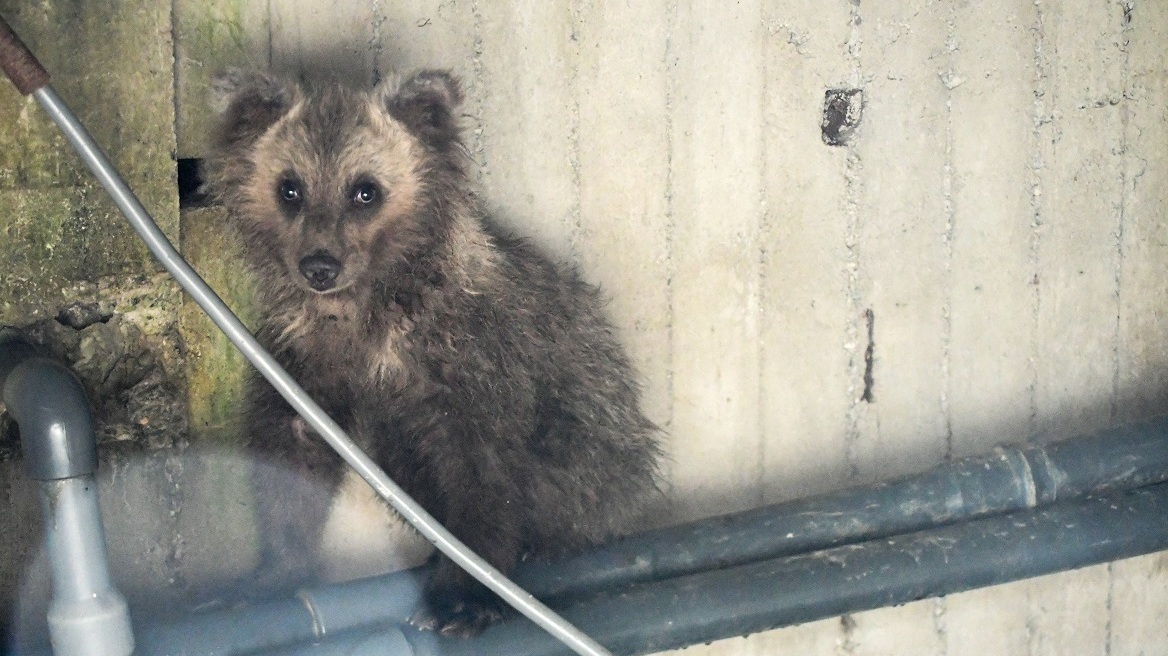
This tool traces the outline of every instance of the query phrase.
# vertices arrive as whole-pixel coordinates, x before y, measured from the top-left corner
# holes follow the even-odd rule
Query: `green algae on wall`
[[[238,0],[178,0],[173,4],[176,40],[175,61],[176,94],[175,99],[177,117],[176,132],[179,157],[194,158],[205,156],[213,122],[213,110],[211,106],[210,81],[215,72],[228,67],[267,68],[269,57],[267,3]]]
[[[164,231],[173,238],[178,236],[178,219],[174,156],[173,61],[169,5],[143,0],[103,3],[45,2],[31,4],[0,0],[0,12],[50,71],[54,88],[84,123]],[[118,211],[56,129],[31,99],[20,96],[7,81],[0,83],[0,235],[0,318],[0,322],[18,324],[41,317],[62,301],[61,290],[72,282],[155,271],[159,268]]]
[[[188,354],[187,377],[192,430],[195,434],[215,439],[235,440],[238,432],[235,428],[246,379],[252,367],[188,296],[185,300],[180,320]],[[183,255],[225,302],[248,325],[254,325],[252,302],[255,290],[252,278],[248,275],[239,245],[234,234],[226,225],[226,212],[221,208],[206,208],[183,211]]]

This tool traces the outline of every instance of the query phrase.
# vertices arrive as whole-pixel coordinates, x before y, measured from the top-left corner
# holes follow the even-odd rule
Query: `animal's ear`
[[[388,80],[381,85],[381,98],[390,114],[425,140],[439,146],[458,137],[459,128],[455,111],[463,99],[458,79],[447,71],[423,70],[404,80]]]
[[[229,69],[214,76],[211,87],[213,106],[219,117],[219,125],[216,137],[217,147],[228,151],[248,147],[291,108],[297,92],[296,85],[265,74],[235,69]]]

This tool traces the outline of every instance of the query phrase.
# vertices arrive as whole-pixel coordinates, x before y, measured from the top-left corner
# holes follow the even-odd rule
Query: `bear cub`
[[[459,83],[446,71],[424,71],[361,91],[333,83],[307,85],[253,72],[227,71],[213,83],[222,106],[208,171],[210,191],[226,206],[259,282],[260,342],[386,472],[454,534],[505,573],[527,556],[552,555],[595,544],[628,527],[655,490],[660,450],[658,431],[639,409],[640,392],[628,359],[603,313],[598,290],[499,228],[476,197],[458,127]],[[269,495],[287,470],[337,488],[344,464],[259,375],[253,376],[246,423],[251,449],[263,463],[254,478],[263,548],[260,578],[302,583],[318,573],[314,552],[322,528],[331,502],[310,485]],[[453,635],[474,635],[502,615],[503,602],[449,561],[440,557],[414,622]]]

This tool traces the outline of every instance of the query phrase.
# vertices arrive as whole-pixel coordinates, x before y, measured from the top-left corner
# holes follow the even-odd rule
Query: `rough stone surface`
[[[110,6],[94,3],[50,2],[40,3],[0,2],[0,11],[51,73],[53,88],[83,122],[166,233],[174,239],[178,234],[177,200],[174,193],[175,153],[171,32],[169,5],[142,0],[116,3],[117,20],[110,20]],[[44,311],[45,304],[59,305],[59,291],[72,283],[116,275],[154,272],[157,266],[111,202],[34,101],[20,96],[8,82],[0,83],[0,234],[0,262],[0,323],[22,323]]]
[[[154,449],[173,446],[185,438],[187,413],[185,391],[182,387],[184,354],[173,311],[179,296],[175,285],[165,277],[137,277],[130,283],[118,278],[104,280],[95,285],[83,284],[66,291],[80,300],[68,302],[53,316],[19,328],[50,357],[71,367],[83,383],[94,407],[99,444],[116,441],[129,441]]]

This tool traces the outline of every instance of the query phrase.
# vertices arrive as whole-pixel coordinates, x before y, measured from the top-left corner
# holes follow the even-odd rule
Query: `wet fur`
[[[472,192],[454,111],[461,99],[456,80],[444,72],[425,71],[365,93],[331,85],[310,88],[257,74],[230,72],[215,81],[224,105],[211,176],[214,193],[227,205],[260,280],[261,341],[320,404],[401,485],[463,541],[505,572],[526,555],[557,553],[596,543],[629,525],[654,490],[659,449],[656,430],[639,409],[639,392],[627,359],[603,313],[597,290],[495,226]],[[342,463],[257,375],[247,418],[252,449],[268,464],[256,470],[256,491],[274,490],[286,470],[337,486]],[[263,576],[299,580],[317,574],[313,551],[320,534],[303,526],[324,526],[330,500],[304,485],[275,495],[257,494],[264,548]],[[443,558],[430,585],[428,617],[446,632],[473,633],[498,616],[498,601]],[[322,294],[308,286],[295,263],[313,252],[327,252],[343,265],[335,287]],[[350,197],[353,181],[372,180],[384,191],[375,212],[358,209]],[[291,172],[303,182],[304,201],[294,215],[276,197],[281,178]]]

